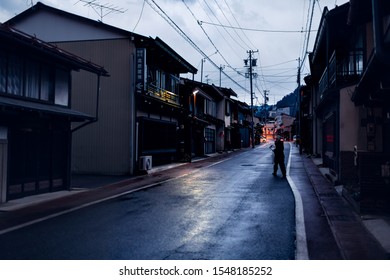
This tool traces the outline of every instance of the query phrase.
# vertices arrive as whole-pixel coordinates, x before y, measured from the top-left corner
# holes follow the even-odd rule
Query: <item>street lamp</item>
[[[194,116],[196,116],[196,94],[200,91],[197,89],[193,91],[194,99]]]

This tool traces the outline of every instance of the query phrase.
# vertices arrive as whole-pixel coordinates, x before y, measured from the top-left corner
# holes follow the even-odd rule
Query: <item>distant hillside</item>
[[[297,109],[297,90],[295,90],[295,91],[285,96],[279,101],[275,104],[276,108],[281,108],[290,107],[290,115],[294,117],[296,115]],[[262,118],[266,115],[268,115],[269,114],[265,112],[269,112],[273,107],[273,106],[267,104],[265,107],[264,105],[258,106],[254,106],[254,112],[256,117]]]
[[[290,107],[294,107],[296,106],[297,98],[297,91],[295,91],[285,96],[279,101],[276,104],[277,108]]]

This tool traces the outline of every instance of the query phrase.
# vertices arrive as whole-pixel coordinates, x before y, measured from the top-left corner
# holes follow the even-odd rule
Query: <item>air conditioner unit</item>
[[[139,169],[143,171],[151,170],[152,168],[152,156],[141,156],[139,160]]]

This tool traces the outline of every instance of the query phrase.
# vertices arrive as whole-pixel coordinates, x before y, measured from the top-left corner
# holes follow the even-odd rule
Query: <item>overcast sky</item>
[[[269,91],[270,104],[274,104],[297,87],[297,77],[298,59],[304,56],[307,39],[309,35],[308,51],[312,51],[317,29],[325,6],[330,9],[350,1],[344,0],[145,0],[95,0],[95,4],[101,4],[120,11],[104,15],[111,10],[93,8],[78,0],[41,0],[44,4],[76,14],[96,20],[100,20],[102,10],[104,23],[146,36],[159,37],[169,45],[185,59],[199,70],[194,79],[201,81],[201,62],[204,54],[215,63],[206,60],[203,65],[203,81],[220,85],[220,70],[214,66],[222,67],[227,76],[222,73],[221,86],[232,88],[238,95],[239,99],[250,104],[249,79],[245,77],[244,59],[248,57],[248,51],[253,49],[258,66],[253,70],[258,74],[252,85],[255,96],[255,105],[264,104],[263,91]],[[0,22],[4,22],[28,8],[38,1],[28,0],[0,0]],[[314,5],[311,33],[301,32],[308,28],[312,11],[313,1]],[[307,59],[301,73],[303,77],[309,73]],[[171,25],[175,25],[185,34],[180,35]],[[163,19],[164,12],[170,19]],[[188,41],[189,39],[196,47],[192,46]],[[166,21],[171,19],[171,24]]]

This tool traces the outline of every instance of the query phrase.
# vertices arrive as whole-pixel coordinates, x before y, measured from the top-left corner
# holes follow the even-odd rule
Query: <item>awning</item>
[[[211,124],[211,123],[203,119],[199,118],[195,116],[196,117],[191,117],[191,119],[193,122],[195,124],[207,126]]]
[[[93,120],[94,117],[65,107],[54,105],[44,104],[36,102],[6,97],[0,96],[0,112],[3,108],[8,109],[14,109],[22,111],[28,111],[42,113],[52,115],[56,115],[68,118],[72,121],[78,121]]]

